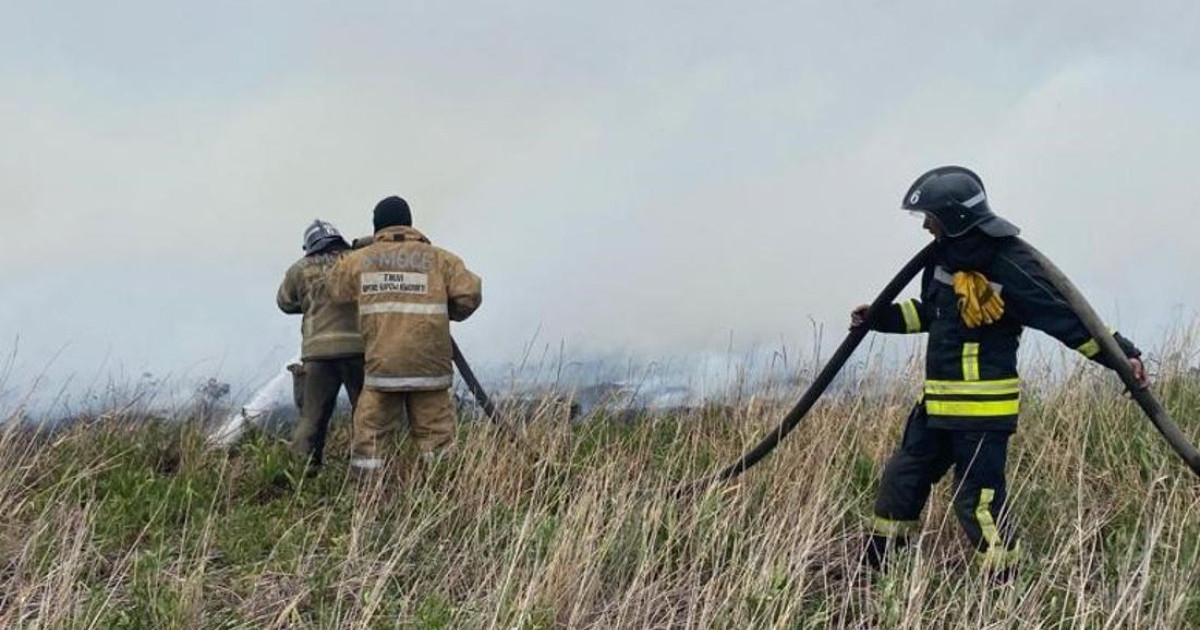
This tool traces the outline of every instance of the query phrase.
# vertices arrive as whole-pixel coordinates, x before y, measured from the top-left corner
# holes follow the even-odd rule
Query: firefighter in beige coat
[[[379,447],[407,411],[412,441],[423,458],[430,458],[452,441],[455,417],[450,394],[453,376],[449,321],[464,321],[482,304],[481,281],[456,255],[432,245],[423,234],[411,227],[411,214],[406,201],[396,196],[383,199],[374,210],[374,243],[346,255],[333,270],[329,286],[335,301],[357,302],[361,332],[366,346],[364,388],[353,418],[353,466],[360,470],[375,470],[384,464]]]
[[[303,314],[301,364],[293,372],[301,383],[296,398],[302,416],[293,433],[291,446],[294,452],[315,468],[321,466],[328,428],[340,389],[345,388],[352,406],[356,405],[363,383],[363,340],[359,332],[357,310],[353,304],[335,303],[330,298],[327,286],[329,273],[350,248],[337,230],[327,222],[316,220],[305,230],[303,248],[306,255],[289,268],[277,293],[277,305],[285,314]]]

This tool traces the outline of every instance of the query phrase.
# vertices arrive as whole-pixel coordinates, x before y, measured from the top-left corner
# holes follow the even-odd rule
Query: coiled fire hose
[[[1120,378],[1154,426],[1195,474],[1200,475],[1200,454],[1169,416],[1166,410],[1149,389],[1138,385],[1130,364],[1112,335],[1073,283],[1046,257],[1027,243],[1020,241],[1028,247],[1053,284],[1099,345],[1109,365],[1113,365]],[[717,474],[686,486],[683,490],[692,491],[714,483],[731,480],[755,465],[767,455],[795,428],[825,391],[869,331],[868,325],[853,327],[826,364],[798,401],[775,429],[768,434],[754,447]],[[883,309],[888,307],[917,274],[932,261],[935,243],[930,243],[913,257],[884,288],[871,304],[863,319],[869,322]]]

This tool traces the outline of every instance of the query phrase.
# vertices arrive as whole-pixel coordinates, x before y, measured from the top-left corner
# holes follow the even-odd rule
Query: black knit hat
[[[399,226],[412,226],[411,212],[406,201],[398,196],[391,196],[381,200],[374,208],[374,228],[376,232],[388,227]]]

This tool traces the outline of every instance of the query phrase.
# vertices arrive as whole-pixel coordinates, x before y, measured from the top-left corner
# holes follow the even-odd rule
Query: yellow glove
[[[968,328],[975,328],[981,325],[996,323],[1004,315],[1004,303],[999,294],[994,291],[986,277],[981,273],[969,271],[960,271],[953,274],[953,287],[958,299],[958,307],[962,320]]]

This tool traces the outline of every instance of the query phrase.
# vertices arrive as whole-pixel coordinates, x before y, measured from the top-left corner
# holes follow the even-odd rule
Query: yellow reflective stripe
[[[919,521],[904,521],[887,519],[879,516],[873,516],[871,523],[871,529],[873,533],[888,537],[896,537],[916,533],[919,529]]]
[[[986,551],[981,552],[977,551],[975,557],[975,561],[978,567],[985,571],[998,571],[1014,567],[1018,564],[1023,553],[1021,541],[1017,541],[1012,549],[1007,549],[1002,545],[993,545]]]
[[[1090,359],[1101,353],[1100,343],[1094,338],[1092,338],[1074,349]],[[1110,327],[1106,327],[1109,334],[1115,336],[1117,332],[1115,328]]]
[[[919,314],[916,308],[914,300],[911,299],[900,303],[900,309],[904,320],[907,333],[911,333],[920,332],[921,328],[921,324]]]
[[[978,381],[980,377],[979,364],[979,343],[963,343],[962,360],[963,377],[965,381]]]
[[[1002,540],[990,510],[991,504],[994,498],[994,489],[990,488],[983,488],[980,492],[980,496],[975,511],[975,517],[981,529],[982,534],[990,549],[999,546],[1003,546]]]
[[[1091,338],[1086,342],[1075,349],[1089,359],[1094,357],[1099,354],[1101,350],[1099,343],[1095,338]]]
[[[931,395],[935,395],[1010,394],[1019,393],[1019,378],[979,381],[952,381],[926,380],[924,388],[924,392]]]
[[[955,401],[933,400],[928,399],[924,402],[928,415],[941,416],[988,417],[1017,415],[1019,411],[1019,400],[983,401]]]
[[[989,571],[1006,569],[1016,565],[1022,552],[1019,540],[1010,551],[1005,545],[991,512],[991,505],[995,496],[994,488],[983,488],[980,492],[980,497],[975,510],[974,515],[980,527],[981,533],[987,545],[987,550],[976,553],[976,561],[981,568]]]

